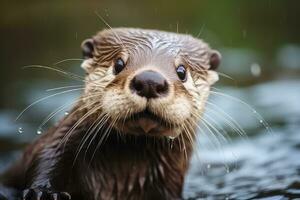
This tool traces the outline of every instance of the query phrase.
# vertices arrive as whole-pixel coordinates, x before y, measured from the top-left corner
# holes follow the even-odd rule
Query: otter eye
[[[185,69],[184,65],[179,65],[176,70],[178,77],[182,80],[180,81],[184,81],[182,82],[186,81],[186,67]]]
[[[114,68],[115,74],[117,74],[121,72],[125,67],[125,65],[124,61],[120,58],[119,58],[115,61]]]

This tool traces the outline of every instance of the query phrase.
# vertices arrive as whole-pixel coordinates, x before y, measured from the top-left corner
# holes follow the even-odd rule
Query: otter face
[[[86,72],[86,85],[82,100],[89,110],[97,110],[101,118],[105,118],[111,126],[122,133],[129,134],[143,134],[153,136],[161,136],[176,137],[184,131],[189,132],[194,129],[203,112],[206,100],[209,94],[210,86],[218,80],[218,75],[214,70],[220,63],[220,54],[212,49],[204,42],[191,36],[152,30],[116,28],[99,32],[96,36],[83,42],[82,46],[84,55],[86,59],[82,65]]]

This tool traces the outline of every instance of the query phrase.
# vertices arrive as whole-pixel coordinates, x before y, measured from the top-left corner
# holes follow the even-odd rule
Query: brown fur
[[[68,192],[73,199],[85,199],[89,200],[106,199],[180,199],[181,195],[185,173],[188,167],[193,145],[197,123],[204,109],[210,86],[217,80],[217,73],[210,70],[210,59],[212,55],[216,64],[216,54],[206,43],[190,36],[153,30],[133,29],[105,29],[90,40],[94,47],[91,58],[86,59],[82,65],[87,73],[85,81],[85,89],[78,104],[74,107],[70,115],[62,119],[60,123],[28,147],[21,160],[14,165],[4,176],[4,184],[22,191],[31,188],[33,194],[43,194],[42,199],[51,199],[53,194],[63,196],[61,192]],[[133,94],[129,91],[129,83],[137,73],[149,69],[156,71],[163,75],[170,85],[170,91],[166,97],[155,99],[146,99]],[[169,124],[168,133],[160,132],[155,135],[149,135],[133,132],[129,127],[128,117],[147,108]],[[175,69],[179,64],[184,64],[188,71],[187,81],[183,82],[178,79]],[[126,63],[126,68],[118,75],[113,74],[113,66],[116,58],[122,58]],[[28,196],[24,199],[35,199]],[[172,133],[172,139],[167,135]]]

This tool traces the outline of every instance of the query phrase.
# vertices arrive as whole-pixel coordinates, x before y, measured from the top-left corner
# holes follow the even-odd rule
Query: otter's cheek
[[[121,90],[117,89],[112,89],[104,93],[102,101],[102,106],[103,112],[108,114],[110,117],[115,118],[121,118],[127,115],[127,116],[133,113],[140,112],[145,109],[146,105],[146,102],[142,100],[138,101],[134,101],[130,98],[123,94]]]
[[[154,101],[149,104],[150,109],[155,113],[164,118],[172,123],[179,124],[179,126],[182,122],[191,117],[191,110],[192,106],[188,99],[184,98],[186,97],[178,96],[180,97],[174,97],[171,102],[159,101]]]
[[[180,120],[182,122],[187,119],[191,117],[191,105],[192,103],[187,100],[187,99],[183,97],[175,98],[174,103],[170,106],[171,114],[170,112],[172,118]]]

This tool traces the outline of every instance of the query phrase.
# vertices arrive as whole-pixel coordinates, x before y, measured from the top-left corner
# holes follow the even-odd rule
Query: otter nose
[[[144,71],[139,74],[136,75],[131,82],[130,87],[131,91],[137,94],[142,97],[151,98],[156,98],[164,95],[167,94],[168,90],[168,84],[166,80],[162,75],[157,72],[148,70],[149,71]]]

